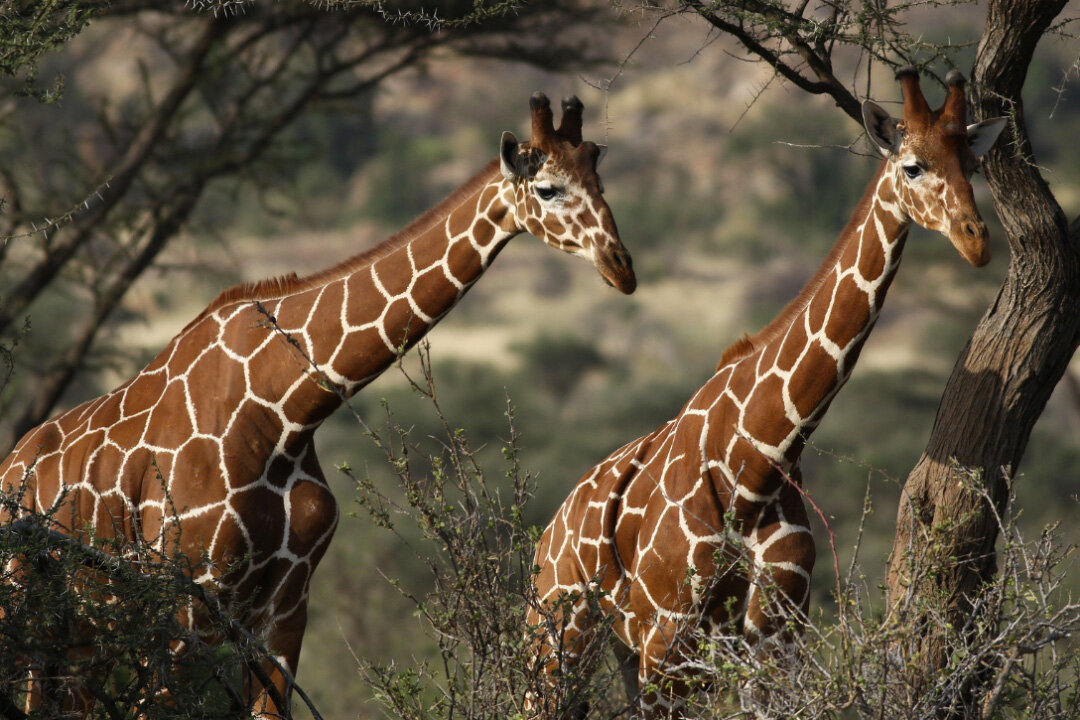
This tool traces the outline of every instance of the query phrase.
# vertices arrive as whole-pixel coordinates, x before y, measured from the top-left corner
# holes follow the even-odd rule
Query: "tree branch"
[[[445,36],[403,36],[398,34],[367,46],[350,58],[330,61],[330,50],[342,42],[348,26],[329,36],[321,38],[317,52],[321,69],[308,77],[307,84],[284,105],[278,97],[271,116],[260,110],[257,134],[245,142],[237,140],[236,134],[249,126],[248,107],[258,92],[272,86],[290,59],[286,57],[271,70],[269,77],[255,78],[236,100],[217,137],[209,143],[197,162],[198,176],[179,187],[170,187],[155,193],[166,202],[175,203],[177,197],[182,199],[165,218],[156,223],[149,240],[97,296],[93,311],[70,342],[63,354],[38,381],[33,396],[13,423],[0,434],[0,452],[8,452],[21,436],[48,416],[84,365],[87,356],[102,326],[122,300],[131,285],[151,264],[189,215],[207,184],[215,178],[236,173],[248,167],[269,150],[277,136],[317,101],[345,97],[368,90],[390,76],[413,65],[422,54],[445,41]],[[327,90],[337,77],[373,60],[376,56],[394,51],[403,42],[413,45],[379,71],[340,90]],[[287,46],[290,56],[299,46],[299,40]],[[300,31],[298,38],[310,37],[310,32]]]
[[[7,168],[0,168],[0,213],[3,217],[0,221],[0,266],[3,264],[13,234],[20,220],[22,211],[21,202],[21,193],[10,172]]]
[[[4,332],[12,323],[52,281],[80,247],[85,244],[102,221],[127,192],[140,169],[146,162],[182,103],[196,84],[200,69],[214,44],[225,31],[227,25],[220,20],[212,20],[206,23],[202,33],[189,54],[187,63],[181,70],[169,91],[159,104],[153,115],[132,141],[127,151],[112,171],[108,184],[99,194],[99,201],[92,204],[86,212],[77,214],[64,238],[52,246],[49,253],[13,288],[4,296],[0,311],[0,333]]]
[[[687,4],[713,26],[737,39],[746,49],[766,62],[775,69],[777,73],[803,90],[812,94],[828,94],[846,114],[861,125],[861,105],[855,97],[832,73],[830,59],[818,56],[810,46],[798,36],[797,31],[789,28],[781,31],[781,35],[795,50],[816,76],[816,80],[807,78],[783,60],[781,56],[763,45],[759,39],[741,26],[730,22],[707,10],[701,0],[687,0]],[[787,14],[777,15],[771,6],[761,6],[758,11],[769,14],[779,19],[788,20]],[[801,18],[794,19],[802,22]]]

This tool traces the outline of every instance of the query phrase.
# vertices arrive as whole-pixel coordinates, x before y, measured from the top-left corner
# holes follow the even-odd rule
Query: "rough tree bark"
[[[984,162],[984,169],[1011,252],[1011,262],[1003,285],[958,359],[944,391],[927,447],[908,477],[902,493],[887,579],[892,619],[905,624],[924,622],[929,602],[959,631],[971,624],[974,594],[996,571],[994,547],[998,536],[997,512],[1002,510],[1034,425],[1078,346],[1080,325],[1080,218],[1071,225],[1038,170],[1025,125],[1021,92],[1035,47],[1064,7],[1067,1],[992,0],[972,72],[972,100],[977,118],[1010,115],[1012,125]],[[922,652],[941,659],[940,636],[928,632]],[[913,562],[933,561],[943,572],[913,574]]]

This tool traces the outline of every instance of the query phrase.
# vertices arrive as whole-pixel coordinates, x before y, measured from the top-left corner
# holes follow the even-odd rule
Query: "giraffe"
[[[457,303],[511,238],[526,231],[554,248],[591,260],[606,283],[629,295],[636,287],[630,257],[621,241],[595,168],[607,148],[582,139],[583,104],[574,96],[564,97],[562,122],[556,131],[549,100],[540,92],[530,98],[532,133],[527,143],[503,132],[498,157],[439,204],[378,246],[308,278],[291,275],[227,289],[180,332],[145,368],[117,389],[63,413],[27,433],[0,467],[0,488],[11,494],[25,486],[23,512],[59,507],[56,518],[75,537],[111,537],[181,550],[190,560],[207,559],[192,572],[193,579],[214,589],[226,603],[240,608],[242,625],[265,636],[266,645],[288,675],[295,675],[307,614],[309,582],[335,530],[339,512],[316,457],[312,436],[326,417],[348,397],[375,379]],[[268,717],[282,714],[268,689],[247,677],[247,695],[255,712]],[[271,663],[265,668],[278,694],[287,698],[290,679]],[[78,707],[77,688],[68,704]]]
[[[547,680],[576,666],[595,640],[601,617],[612,624],[619,652],[634,666],[640,706],[646,719],[680,713],[695,676],[691,635],[700,632],[740,637],[760,656],[790,657],[791,630],[806,613],[815,548],[801,494],[800,456],[808,439],[848,376],[877,318],[896,271],[911,221],[947,236],[962,257],[977,268],[989,262],[988,233],[975,204],[970,176],[1005,124],[1004,117],[965,127],[964,77],[956,70],[947,74],[947,99],[940,110],[930,110],[913,67],[896,73],[905,97],[901,122],[869,100],[861,106],[866,130],[884,160],[837,242],[802,291],[765,328],[732,344],[723,354],[717,370],[671,421],[609,455],[581,479],[540,537],[535,556],[538,607],[528,612],[528,626],[542,631],[535,649]],[[545,715],[536,696],[527,699],[536,715]]]

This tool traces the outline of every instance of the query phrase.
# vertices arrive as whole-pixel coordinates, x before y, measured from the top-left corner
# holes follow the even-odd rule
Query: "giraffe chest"
[[[758,502],[738,498],[726,509],[705,491],[705,482],[697,490],[678,501],[655,493],[638,519],[625,515],[619,524],[627,542],[632,530],[634,541],[621,543],[620,556],[627,561],[621,584],[613,590],[626,597],[625,611],[635,618],[651,617],[658,613],[722,623],[743,619],[756,586],[773,586],[798,603],[805,597],[816,552],[802,501],[795,491],[784,491],[771,500]]]

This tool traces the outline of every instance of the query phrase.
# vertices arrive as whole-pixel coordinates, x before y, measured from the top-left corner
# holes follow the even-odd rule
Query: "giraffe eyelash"
[[[563,189],[552,186],[539,186],[534,186],[535,191],[540,200],[549,201],[562,194]]]

